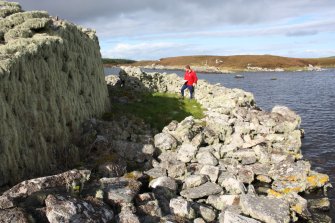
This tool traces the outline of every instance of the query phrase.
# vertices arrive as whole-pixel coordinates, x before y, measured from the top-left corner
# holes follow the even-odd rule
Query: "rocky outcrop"
[[[41,11],[23,11],[18,3],[0,1],[0,120],[1,124],[0,133],[0,185],[17,183],[20,179],[48,173],[60,166],[72,166],[79,161],[81,152],[74,146],[69,146],[71,139],[80,134],[79,129],[80,125],[84,120],[93,116],[99,116],[109,108],[108,92],[105,83],[98,41],[94,31],[80,27],[68,22],[49,16],[47,12]]]
[[[203,66],[199,65],[193,65],[192,68],[194,70],[197,72],[210,73],[227,73],[225,74],[235,73],[235,72],[228,69],[222,68],[221,67],[204,65]],[[153,63],[154,64],[143,66],[139,66],[140,68],[158,70],[184,70],[184,66],[166,66]]]
[[[247,69],[246,67],[245,71],[260,72],[281,72],[286,71],[282,68],[277,68],[273,69],[267,68],[258,67],[250,66],[250,64],[248,64]]]
[[[190,116],[179,122],[173,121],[160,132],[155,132],[137,118],[121,116],[108,121],[93,119],[83,122],[83,130],[80,140],[80,147],[88,156],[85,166],[91,170],[72,170],[61,174],[26,181],[17,185],[0,195],[1,216],[12,216],[24,222],[27,218],[40,222],[59,222],[70,219],[86,222],[208,222],[283,223],[301,220],[313,222],[320,218],[332,221],[323,213],[313,211],[327,210],[329,203],[327,196],[319,200],[307,201],[303,196],[304,192],[312,192],[319,189],[325,189],[330,185],[328,176],[311,170],[311,166],[308,161],[302,160],[300,118],[296,113],[286,107],[277,106],[270,112],[263,111],[255,106],[253,95],[238,89],[229,89],[200,80],[196,90],[196,98],[206,109],[204,118],[200,120]],[[127,69],[120,72],[120,78],[107,78],[126,93],[132,91],[136,94],[146,92],[178,92],[182,81],[177,75],[148,74],[136,69]]]
[[[311,214],[305,198],[301,197],[301,193],[314,191],[318,188],[325,188],[329,186],[329,176],[313,171],[309,162],[302,159],[301,149],[301,119],[296,113],[284,106],[276,106],[269,112],[263,111],[255,105],[253,95],[238,89],[228,89],[218,85],[212,85],[200,79],[197,86],[195,98],[205,109],[206,117],[200,121],[189,116],[179,123],[173,121],[160,132],[154,136],[154,144],[159,156],[151,161],[154,167],[146,172],[152,178],[161,179],[161,175],[170,180],[173,178],[182,184],[176,191],[173,187],[172,199],[167,213],[186,219],[205,218],[196,207],[200,205],[206,205],[215,210],[214,218],[222,222],[229,222],[233,220],[244,222],[288,222],[300,219],[311,220],[319,214]],[[138,68],[126,68],[120,72],[120,82],[125,90],[135,89],[140,92],[169,92],[178,93],[183,80],[176,75],[141,72]],[[162,194],[155,194],[158,200]]]

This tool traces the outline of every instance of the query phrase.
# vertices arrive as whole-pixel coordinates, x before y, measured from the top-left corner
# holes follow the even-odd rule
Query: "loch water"
[[[223,86],[229,88],[239,88],[252,93],[255,97],[256,105],[264,110],[269,111],[276,105],[280,105],[287,106],[301,116],[302,120],[301,127],[305,132],[305,136],[302,140],[302,153],[305,159],[310,161],[312,165],[312,169],[322,173],[328,174],[333,185],[335,188],[335,84],[335,69],[328,69],[323,71],[293,72],[252,72],[233,74],[197,73],[199,79],[204,79],[213,84],[219,83]],[[331,201],[331,217],[335,220],[335,189],[329,189],[328,194]],[[142,69],[146,72],[173,73],[183,76],[184,72],[176,70],[154,70]],[[118,69],[105,68],[105,74],[118,74]],[[241,78],[235,78],[237,74]]]

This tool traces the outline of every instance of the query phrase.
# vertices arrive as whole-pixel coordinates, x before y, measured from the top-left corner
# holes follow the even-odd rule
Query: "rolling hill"
[[[257,67],[270,69],[274,69],[278,68],[286,70],[297,70],[302,69],[310,65],[324,68],[335,67],[335,57],[321,58],[293,58],[269,55],[247,55],[225,56],[214,56],[200,55],[198,56],[184,56],[163,58],[157,61],[139,61],[131,64],[132,66],[149,67],[157,68],[161,67],[166,68],[170,68],[183,69],[186,64],[199,68],[214,68],[219,70],[223,70],[238,71],[247,69],[249,67]]]

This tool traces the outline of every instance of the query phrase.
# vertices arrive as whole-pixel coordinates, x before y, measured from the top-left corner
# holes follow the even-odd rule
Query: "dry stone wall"
[[[65,21],[49,16],[47,12],[39,11],[24,12],[19,4],[0,1],[0,121],[1,125],[0,132],[0,186],[6,184],[12,184],[24,178],[47,173],[64,164],[70,165],[79,160],[80,151],[75,147],[66,147],[77,132],[82,121],[93,116],[99,116],[109,108],[108,92],[104,79],[103,68],[98,40],[94,31],[80,27]]]

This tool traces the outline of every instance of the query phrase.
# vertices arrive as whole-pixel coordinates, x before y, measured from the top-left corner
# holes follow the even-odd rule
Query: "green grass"
[[[106,65],[115,66],[123,64],[131,64],[136,62],[135,60],[123,59],[114,59],[106,58],[102,58],[103,64]]]
[[[141,95],[132,102],[126,103],[125,104],[119,103],[114,103],[112,107],[112,113],[106,113],[103,118],[106,120],[112,119],[120,115],[133,115],[137,117],[141,118],[152,127],[158,130],[162,130],[164,126],[165,126],[173,120],[182,121],[185,117],[193,115],[196,118],[204,118],[203,110],[201,106],[196,100],[184,99],[179,99],[179,95],[175,94],[165,93],[155,93],[151,94]]]

